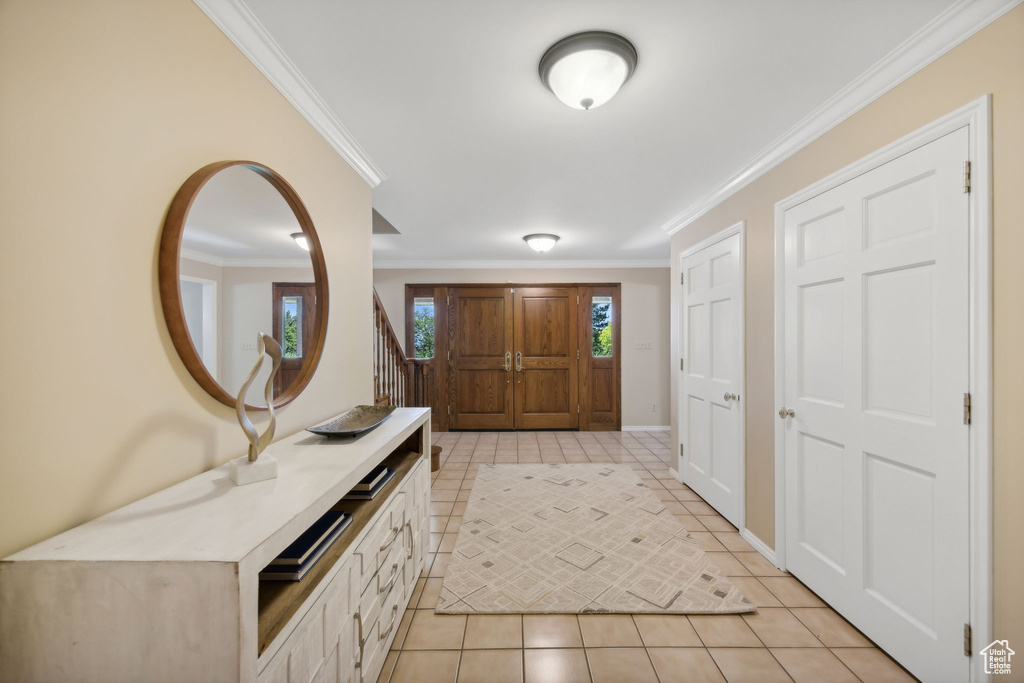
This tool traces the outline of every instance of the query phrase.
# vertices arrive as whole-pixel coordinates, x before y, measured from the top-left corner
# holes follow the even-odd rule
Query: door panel
[[[579,291],[579,349],[580,353],[579,374],[580,409],[579,430],[619,430],[621,426],[620,401],[620,302],[618,286],[580,286]],[[606,312],[603,323],[609,344],[598,343],[602,355],[595,355],[595,337],[594,333],[595,299],[601,309]]]
[[[970,196],[963,191],[962,167],[969,154],[967,130],[962,128],[785,211],[785,407],[796,411],[785,426],[786,567],[922,680],[967,680],[970,660],[962,654],[963,625],[969,621],[968,428],[963,422],[963,393],[968,387],[968,213]]]
[[[436,369],[442,415],[439,423],[453,429],[620,429],[619,370],[619,289],[616,285],[527,287],[408,285],[407,290],[407,320],[412,321],[412,301],[419,296],[434,296],[434,301],[447,303],[438,310],[436,321],[445,320],[447,333],[437,339],[432,365]],[[595,296],[602,310],[596,329],[592,310]]]
[[[514,421],[511,357],[513,346],[513,315],[511,290],[507,288],[465,288],[450,288],[449,323],[449,345],[451,356],[449,363],[450,385],[451,426],[455,429],[508,429],[513,427]]]
[[[274,397],[279,396],[285,391],[298,379],[314,333],[314,325],[317,313],[315,285],[311,283],[289,283],[273,282],[272,287],[272,313],[273,337],[282,346],[282,362],[274,380]],[[263,404],[261,399],[257,404]]]
[[[579,425],[577,335],[577,291],[575,287],[555,288],[516,288],[514,296],[514,325],[516,378],[515,383],[515,427],[522,429],[575,428]]]
[[[683,299],[682,331],[684,368],[681,386],[680,439],[684,449],[679,468],[683,480],[723,516],[735,525],[740,526],[740,481],[743,469],[744,445],[740,439],[742,414],[739,405],[742,382],[742,343],[741,235],[733,234],[685,258],[682,263]]]

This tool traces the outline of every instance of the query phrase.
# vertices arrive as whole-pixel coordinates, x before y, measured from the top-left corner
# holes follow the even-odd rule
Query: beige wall
[[[371,402],[371,190],[190,0],[108,1],[8,0],[0,4],[0,312],[4,323],[0,352],[0,557],[244,453],[246,443],[230,409],[207,396],[185,370],[170,342],[160,308],[156,270],[157,246],[165,213],[176,190],[193,171],[214,160],[258,159],[283,174],[304,200],[321,237],[329,274],[331,314],[323,360],[307,391],[279,413],[278,434],[283,437],[359,403]]]
[[[426,269],[416,270],[374,269],[374,285],[401,340],[405,343],[405,285],[420,283],[584,283],[588,282],[621,283],[622,330],[622,426],[664,426],[669,424],[669,380],[666,372],[669,356],[669,268],[633,268],[629,269],[458,269],[454,270]],[[652,349],[634,349],[634,342],[650,341]]]
[[[681,250],[741,220],[747,221],[746,314],[747,412],[747,449],[746,522],[749,529],[770,546],[774,545],[774,436],[773,323],[774,203],[893,141],[989,92],[993,97],[994,222],[995,502],[995,635],[1024,643],[1024,585],[1019,572],[1024,562],[1024,499],[1019,492],[1024,481],[1024,400],[1024,356],[1019,349],[1024,331],[1024,203],[1024,6],[1019,6],[873,103],[675,235],[672,242],[674,276]]]

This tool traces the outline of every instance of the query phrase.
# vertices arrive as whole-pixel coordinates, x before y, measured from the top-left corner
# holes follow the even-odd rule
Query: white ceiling
[[[290,207],[275,187],[260,174],[244,166],[232,166],[218,172],[202,188],[189,210],[182,238],[182,248],[186,255],[211,263],[228,264],[250,261],[283,261],[287,265],[312,265],[309,253],[298,246],[291,234],[303,231]]]
[[[669,237],[660,228],[700,199],[796,123],[869,68],[951,4],[948,0],[431,0],[245,0],[252,12],[388,179],[374,190],[374,205],[402,234],[373,236],[375,262],[422,264],[426,261],[638,261],[667,262]],[[538,80],[537,63],[547,46],[565,35],[587,29],[612,30],[629,38],[637,47],[640,62],[633,78],[609,104],[586,113],[561,104]],[[531,232],[555,232],[563,239],[548,255],[536,255],[520,239]]]

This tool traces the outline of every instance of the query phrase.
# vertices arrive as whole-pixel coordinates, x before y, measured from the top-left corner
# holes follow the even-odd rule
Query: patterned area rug
[[[582,613],[589,612],[706,614],[751,612],[756,609],[724,575],[629,466],[590,464],[540,464],[532,465],[481,465],[444,579],[436,609],[437,613]]]

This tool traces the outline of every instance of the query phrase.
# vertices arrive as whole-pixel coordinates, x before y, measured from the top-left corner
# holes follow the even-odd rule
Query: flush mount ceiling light
[[[310,251],[310,247],[308,239],[305,233],[301,232],[293,233],[292,232],[291,236],[300,247],[306,251]]]
[[[538,252],[542,253],[551,249],[559,239],[559,236],[552,234],[529,234],[522,239],[533,249]]]
[[[562,102],[571,107],[586,110],[598,107],[610,100],[633,74],[637,64],[637,52],[632,43],[620,35],[603,31],[587,31],[565,37],[549,47],[541,59],[539,69],[541,80]]]

